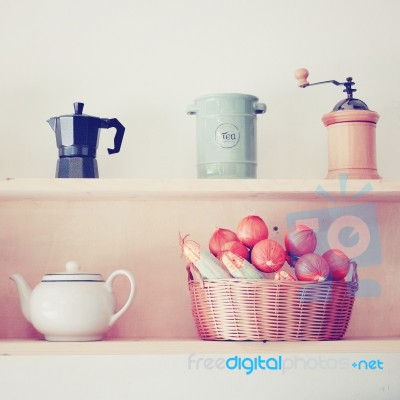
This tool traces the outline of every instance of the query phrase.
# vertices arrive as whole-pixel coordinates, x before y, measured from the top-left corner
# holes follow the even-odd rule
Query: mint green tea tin
[[[248,94],[232,93],[222,93],[202,96],[194,100],[194,104],[188,107],[187,114],[196,116],[197,146],[197,170],[198,178],[257,178],[257,114],[262,114],[266,112],[266,105],[259,102],[257,97]]]

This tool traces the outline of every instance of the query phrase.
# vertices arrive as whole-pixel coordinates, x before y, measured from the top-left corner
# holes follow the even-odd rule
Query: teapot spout
[[[19,274],[14,274],[9,278],[12,280],[16,283],[19,295],[20,303],[22,312],[25,318],[30,322],[31,322],[30,310],[30,301],[32,290],[31,288],[23,277]]]
[[[53,118],[55,117],[48,119],[47,121],[53,130],[55,132],[56,132],[57,118]]]

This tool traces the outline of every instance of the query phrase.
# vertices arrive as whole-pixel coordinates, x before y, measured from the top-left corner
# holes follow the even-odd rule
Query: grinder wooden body
[[[338,178],[339,174],[346,174],[349,179],[380,179],[377,169],[376,152],[376,125],[379,118],[379,114],[370,110],[339,110],[323,115],[322,120],[328,131],[328,171],[327,178],[330,179]]]

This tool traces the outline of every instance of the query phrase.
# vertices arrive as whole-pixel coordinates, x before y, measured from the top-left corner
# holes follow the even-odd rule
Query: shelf
[[[246,342],[189,340],[108,340],[93,342],[49,342],[42,340],[0,340],[0,356],[17,355],[132,355],[194,354],[244,354],[309,353],[313,354],[330,353],[400,353],[400,338],[399,339],[323,341],[287,342]]]
[[[400,199],[400,181],[372,180],[290,180],[250,179],[235,180],[223,179],[219,180],[193,179],[52,179],[7,179],[0,181],[0,199],[8,200],[22,199],[26,200],[39,199],[81,199],[94,200],[115,199],[128,200],[133,199],[140,200],[152,198],[163,199],[177,199],[186,200],[203,198],[210,199],[219,199],[223,198],[252,200],[270,198],[268,199],[305,200],[325,199],[332,200],[329,195],[342,199],[363,199],[363,201],[391,201]]]
[[[190,352],[191,345],[183,346],[185,338],[198,339],[192,315],[184,260],[181,256],[179,236],[188,234],[203,246],[207,245],[210,235],[217,226],[234,229],[242,216],[253,214],[263,216],[271,228],[271,237],[283,244],[288,224],[294,219],[310,219],[310,223],[321,223],[319,234],[326,239],[331,222],[349,214],[359,216],[361,234],[366,233],[361,228],[370,227],[374,240],[368,245],[374,258],[359,262],[360,291],[357,295],[346,337],[351,340],[362,337],[366,339],[398,337],[400,333],[400,321],[397,317],[399,311],[400,297],[398,277],[399,253],[395,244],[400,241],[400,181],[374,180],[271,180],[267,179],[219,180],[191,179],[12,179],[0,180],[0,236],[1,240],[0,265],[0,347],[3,352],[46,352],[50,349],[63,350],[61,345],[28,340],[38,337],[32,326],[22,317],[16,287],[8,277],[19,271],[34,288],[43,274],[61,271],[68,260],[77,260],[85,270],[102,274],[106,279],[116,268],[126,268],[135,275],[138,291],[132,306],[110,331],[107,337],[122,337],[121,350],[136,353],[138,346],[151,351],[151,346],[175,350],[181,347]],[[82,346],[71,344],[66,351],[75,348],[84,351],[116,351],[119,341],[105,342]],[[117,304],[123,304],[127,290],[124,282],[117,282],[115,293]],[[370,203],[357,214],[353,214],[353,204],[347,207],[353,201]],[[194,351],[210,351],[212,344],[195,344]],[[124,340],[131,337],[144,338],[158,338],[160,342]],[[227,344],[218,344],[217,349],[229,349]],[[14,338],[25,338],[27,342],[13,341]],[[297,343],[293,345],[296,350],[304,345]]]

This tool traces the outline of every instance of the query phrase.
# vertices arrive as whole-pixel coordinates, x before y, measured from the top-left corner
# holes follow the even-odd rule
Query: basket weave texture
[[[355,266],[350,281],[327,281],[319,283],[315,283],[296,281],[276,281],[268,279],[219,279],[195,281],[189,272],[189,289],[191,300],[193,317],[200,337],[204,340],[303,341],[341,340],[346,332],[351,315],[356,293],[358,289],[358,278]]]

